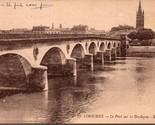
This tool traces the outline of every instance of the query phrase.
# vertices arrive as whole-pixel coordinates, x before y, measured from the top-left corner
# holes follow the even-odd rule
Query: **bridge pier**
[[[98,51],[96,55],[94,55],[94,63],[100,63],[104,64],[104,52],[102,51]]]
[[[112,57],[111,56],[111,51],[112,50],[109,49],[105,50],[104,57],[105,62],[107,62],[111,61]]]
[[[38,65],[40,66],[36,66],[32,67],[32,71],[30,79],[29,88],[28,86],[28,91],[35,91],[48,90],[48,84],[47,71],[47,67],[45,66]]]
[[[86,54],[85,55],[82,62],[85,67],[86,65],[86,67],[91,69],[92,72],[94,67],[93,62],[93,54],[88,54],[90,53]]]
[[[117,48],[112,48],[111,53],[112,60],[115,60],[117,56]]]
[[[117,56],[120,57],[121,55],[121,48],[119,47],[115,48],[117,49]]]
[[[64,68],[64,74],[69,75],[71,75],[76,76],[77,74],[76,61],[76,59],[72,58],[68,59],[66,59],[66,64]]]

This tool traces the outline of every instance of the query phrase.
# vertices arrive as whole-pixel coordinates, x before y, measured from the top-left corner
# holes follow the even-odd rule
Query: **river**
[[[144,122],[155,123],[155,82],[155,58],[131,57],[125,57],[127,58],[117,60],[108,65],[95,65],[94,71],[84,70],[86,69],[79,69],[77,77],[65,77],[49,78],[49,90],[47,91],[27,94],[25,93],[21,93],[10,96],[5,97],[0,99],[0,122],[3,123],[127,123],[125,122],[135,123]]]

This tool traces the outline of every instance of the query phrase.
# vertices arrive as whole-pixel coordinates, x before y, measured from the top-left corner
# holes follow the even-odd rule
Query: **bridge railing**
[[[114,38],[107,36],[106,36],[102,34],[31,34],[33,33],[29,34],[30,33],[24,34],[16,34],[18,33],[14,34],[16,33],[12,34],[10,33],[8,34],[4,33],[6,34],[2,33],[4,34],[0,34],[0,39],[1,41],[7,39],[53,39],[51,38],[55,39],[60,38],[58,39],[63,38],[95,38],[110,39],[116,39],[116,40],[119,38]]]

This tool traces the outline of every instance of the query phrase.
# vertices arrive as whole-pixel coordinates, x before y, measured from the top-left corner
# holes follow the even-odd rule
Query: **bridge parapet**
[[[4,34],[0,34],[0,40],[13,40],[13,39],[17,40],[21,40],[28,39],[26,40],[45,39],[66,39],[64,40],[71,39],[99,39],[114,40],[120,40],[120,38],[107,36],[103,35],[91,34],[31,34],[33,33],[29,34],[31,33],[27,34],[6,34],[2,33]]]

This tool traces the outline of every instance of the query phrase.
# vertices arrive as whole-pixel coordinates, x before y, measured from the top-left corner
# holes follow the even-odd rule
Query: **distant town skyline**
[[[43,25],[47,26],[52,27],[52,22],[54,25],[54,27],[59,27],[60,23],[63,26],[61,27],[70,28],[75,25],[81,24],[90,26],[88,27],[90,28],[94,28],[100,30],[110,30],[112,27],[120,25],[128,25],[136,27],[136,12],[138,9],[139,0],[83,0],[18,0],[18,2],[14,0],[1,0],[0,5],[0,29],[2,30],[6,30],[16,28],[25,28],[32,29],[32,26]],[[145,12],[145,28],[150,28],[154,30],[155,32],[155,6],[154,8],[155,1],[153,0],[141,0],[142,7]],[[30,6],[30,4],[37,5],[34,7]],[[16,4],[16,9],[14,5],[14,4]],[[7,4],[9,3],[10,5]],[[42,4],[43,6],[40,5]],[[39,7],[44,7],[42,8]]]

